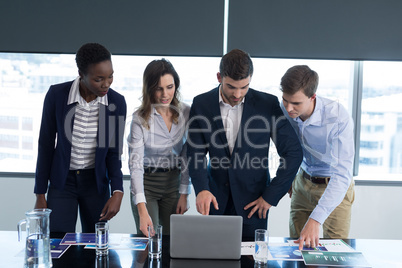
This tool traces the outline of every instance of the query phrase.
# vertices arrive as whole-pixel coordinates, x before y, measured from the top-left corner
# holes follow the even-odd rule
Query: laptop
[[[188,215],[172,214],[170,218],[170,254],[171,258],[204,259],[226,259],[237,260],[241,258],[242,224],[243,220],[241,216],[195,215]]]
[[[239,260],[222,260],[194,259],[177,259],[171,258],[170,261],[170,268],[241,268],[241,261]]]

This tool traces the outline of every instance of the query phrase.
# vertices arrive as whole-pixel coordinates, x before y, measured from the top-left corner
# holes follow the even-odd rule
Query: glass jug
[[[26,223],[26,235],[25,260],[24,267],[35,268],[43,268],[52,267],[52,262],[51,258],[50,245],[49,217],[52,210],[46,208],[44,209],[35,209],[25,212],[26,219],[21,220],[18,224],[18,238],[20,241],[21,233],[21,226]]]

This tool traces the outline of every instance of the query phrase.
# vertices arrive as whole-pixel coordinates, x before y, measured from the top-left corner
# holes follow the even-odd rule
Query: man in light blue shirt
[[[351,207],[354,200],[354,184],[352,172],[354,153],[353,121],[343,106],[336,101],[316,96],[316,92],[318,85],[318,74],[305,65],[298,65],[287,70],[281,81],[281,89],[283,93],[283,99],[281,105],[282,110],[299,137],[303,150],[303,161],[289,192],[291,199],[290,224],[290,236],[299,238],[299,249],[304,245],[314,247],[318,245],[320,228],[322,224],[324,238],[347,238],[349,233],[351,213]]]

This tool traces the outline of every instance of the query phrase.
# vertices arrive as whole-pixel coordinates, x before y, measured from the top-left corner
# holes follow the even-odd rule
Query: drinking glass
[[[109,230],[108,223],[106,222],[99,222],[95,224],[96,240],[95,239],[96,248],[96,255],[99,256],[103,256],[108,255],[108,240]]]
[[[267,262],[268,258],[268,231],[264,229],[258,229],[256,230],[255,231],[255,250],[254,259],[256,263],[258,263],[262,264]]]
[[[153,259],[158,259],[161,257],[162,249],[162,226],[160,225],[156,225],[154,226],[148,226],[149,241],[148,246],[149,257]]]

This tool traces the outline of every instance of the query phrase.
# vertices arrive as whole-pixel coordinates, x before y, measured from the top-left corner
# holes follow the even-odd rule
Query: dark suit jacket
[[[34,192],[37,194],[43,194],[47,192],[49,182],[58,189],[62,190],[65,184],[70,165],[72,133],[76,103],[67,106],[69,92],[73,81],[51,86],[45,97],[39,139],[37,164],[35,178],[35,185]],[[108,100],[108,106],[100,105],[99,114],[98,134],[97,136],[98,144],[95,155],[95,173],[98,191],[103,192],[110,182],[111,191],[118,190],[123,191],[123,187],[121,165],[121,157],[126,114],[126,103],[124,97],[110,88],[107,94]]]
[[[259,219],[256,212],[251,219],[246,219],[250,209],[246,211],[242,208],[262,196],[269,204],[276,206],[279,201],[288,191],[302,160],[302,150],[297,136],[286,118],[281,111],[278,100],[275,96],[250,89],[246,93],[241,122],[235,146],[231,156],[221,117],[219,103],[219,87],[194,98],[190,113],[188,143],[188,155],[190,175],[196,194],[203,190],[208,190],[216,197],[219,205],[219,212],[211,206],[211,214],[224,214],[230,189],[237,214],[242,215],[245,224],[251,224]],[[270,180],[269,167],[269,147],[271,137],[281,158],[281,167],[277,169],[276,177]],[[209,160],[208,165],[205,155],[209,153]]]

